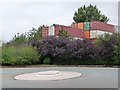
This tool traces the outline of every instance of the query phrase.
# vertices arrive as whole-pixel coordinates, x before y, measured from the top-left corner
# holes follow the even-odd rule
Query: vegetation
[[[67,38],[71,37],[70,36],[67,31],[63,30],[63,28],[59,31],[58,36],[59,36]]]
[[[68,38],[61,36],[57,37],[57,38],[53,36],[47,37],[41,40],[37,41],[35,41],[34,46],[23,44],[15,45],[7,43],[9,44],[4,44],[2,50],[2,65],[22,65],[41,64],[49,64],[68,65],[103,65],[107,66],[120,64],[120,36],[119,34],[115,35],[117,34],[109,35],[107,34],[103,36],[99,36],[96,43],[92,43],[89,41],[83,40],[77,39],[79,40],[72,40]]]
[[[2,51],[2,65],[12,65],[10,66],[17,65],[23,65],[42,64],[48,64],[67,65],[100,65],[98,64],[107,66],[120,64],[120,33],[111,35],[107,34],[99,36],[96,43],[92,43],[91,41],[81,40],[79,39],[75,40],[71,38],[67,31],[63,30],[63,29],[59,31],[58,36],[60,37],[49,36],[51,37],[46,37],[42,39],[42,29],[41,25],[38,29],[32,28],[32,30],[30,30],[30,32],[23,34],[19,34],[19,33],[13,37],[13,38],[10,42],[4,43],[2,45],[2,49],[0,46],[0,51]],[[96,6],[89,5],[87,8],[85,5],[82,7],[78,8],[78,11],[76,11],[73,18],[76,23],[81,22],[93,21],[97,21],[106,22],[107,23],[109,19],[104,15],[101,14],[101,13]]]
[[[109,65],[110,63],[110,65],[114,64],[118,65],[116,64],[120,64],[120,50],[119,52],[120,48],[120,34],[118,33],[119,34],[115,34],[111,35],[107,34],[103,36],[100,36],[97,40],[98,53],[97,57],[105,62],[103,63]]]
[[[82,22],[86,22],[97,21],[106,22],[106,24],[109,20],[106,16],[101,14],[101,10],[100,12],[97,7],[95,6],[97,5],[94,6],[90,4],[90,5],[86,7],[85,5],[79,8],[78,7],[78,11],[75,11],[73,19],[76,23]]]
[[[99,43],[97,45],[90,42],[91,41],[82,40],[84,41],[77,39],[79,40],[73,40],[71,41],[70,39],[63,37],[57,37],[59,38],[53,37],[47,37],[43,39],[40,43],[37,43],[37,49],[39,54],[44,58],[49,57],[51,63],[54,64],[63,64],[82,65],[88,64],[87,65],[93,64],[97,64],[109,66],[109,65],[118,64],[117,62],[119,62],[118,59],[119,58],[120,58],[118,49],[116,49],[115,50],[117,43],[117,37],[116,39],[115,35],[109,35],[106,34],[103,38],[102,36],[98,39]],[[109,36],[109,38],[107,37]],[[118,46],[116,47],[118,48]],[[43,58],[42,60],[44,60]]]
[[[46,58],[45,57],[44,64],[51,64],[50,58]]]
[[[37,42],[41,40],[42,38],[42,28],[41,25],[38,29],[32,28],[32,30],[30,30],[29,34],[28,32],[28,44],[30,44],[34,46],[35,42]]]
[[[120,65],[120,33],[113,35],[116,37],[116,41],[117,41],[116,45],[114,45],[114,49],[113,56],[114,54],[113,60],[114,58],[114,63]]]
[[[16,65],[25,65],[38,64],[39,62],[39,57],[37,51],[31,46],[21,46],[17,47],[12,45],[5,45],[4,47],[3,45],[2,52],[2,65],[7,65],[5,66],[9,65],[13,65],[11,66]]]
[[[14,36],[12,40],[6,43],[3,43],[2,46],[2,65],[27,65],[35,64],[39,64],[40,55],[38,55],[38,51],[37,53],[35,46],[34,48],[35,42],[37,42],[41,40],[41,27],[40,27],[36,30],[34,27],[31,31],[30,29],[30,32],[23,34],[19,34],[18,32],[18,34]]]
[[[33,45],[34,47],[34,43],[40,41],[42,38],[42,29],[41,25],[38,29],[32,28],[33,29],[28,32],[29,33],[22,34],[24,33],[21,34],[17,33],[9,43],[8,41],[8,44],[15,45],[19,46],[19,45],[23,44],[24,45]]]

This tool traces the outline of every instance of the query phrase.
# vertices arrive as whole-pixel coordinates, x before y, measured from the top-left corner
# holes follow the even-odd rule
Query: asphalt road
[[[2,88],[118,88],[118,69],[116,68],[93,68],[77,67],[38,67],[36,68],[6,68],[2,69]],[[77,78],[69,79],[65,80],[53,81],[28,81],[16,80],[13,78],[17,75],[27,73],[31,73],[36,72],[43,71],[45,70],[53,70],[70,71],[79,72],[83,75],[81,77]]]

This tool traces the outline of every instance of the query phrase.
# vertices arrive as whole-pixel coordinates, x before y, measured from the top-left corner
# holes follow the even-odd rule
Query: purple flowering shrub
[[[91,63],[91,65],[95,64],[110,65],[114,64],[114,62],[118,62],[113,59],[114,55],[114,50],[115,50],[114,46],[117,45],[117,39],[113,34],[112,36],[108,36],[100,38],[101,39],[99,44],[93,43],[91,41],[85,40],[79,40],[81,39],[76,40],[70,39],[63,37],[53,37],[55,36],[46,37],[36,44],[38,52],[41,56],[41,60],[45,60],[45,58],[50,58],[51,64],[58,64],[79,65],[81,64],[86,65],[84,64],[90,65]],[[44,61],[40,62],[43,63],[43,62]]]
[[[86,61],[88,60],[92,60],[92,55],[94,55],[94,49],[93,49],[94,47],[92,43],[84,40],[83,41],[81,40],[70,40],[66,38],[62,37],[56,37],[50,36],[52,37],[47,37],[42,40],[37,46],[37,47],[39,54],[43,56],[44,57],[49,57],[52,61],[53,64],[80,64],[84,63],[88,64],[89,62]]]

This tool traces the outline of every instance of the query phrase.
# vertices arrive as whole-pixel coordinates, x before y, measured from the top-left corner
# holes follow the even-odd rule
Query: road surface
[[[3,68],[2,71],[2,88],[118,88],[118,69],[116,68],[96,68],[80,67],[35,67],[33,68]],[[52,70],[69,71],[79,72],[83,75],[81,77],[77,78],[69,79],[65,80],[53,81],[28,81],[16,80],[13,78],[17,75],[27,73],[31,73],[36,72],[43,71],[45,70]]]

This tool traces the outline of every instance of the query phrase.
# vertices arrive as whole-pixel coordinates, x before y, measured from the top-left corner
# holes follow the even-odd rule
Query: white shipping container
[[[102,30],[97,30],[97,38],[102,35],[104,36],[106,34],[113,34],[111,32],[101,31]]]
[[[105,32],[103,31],[97,30],[97,38],[102,35],[104,35]]]
[[[90,33],[90,38],[96,38],[97,36],[97,31],[95,30],[91,30]]]
[[[55,35],[55,31],[54,26],[50,26],[48,30],[48,35],[51,36]]]
[[[108,32],[108,34],[112,35],[114,33]]]

